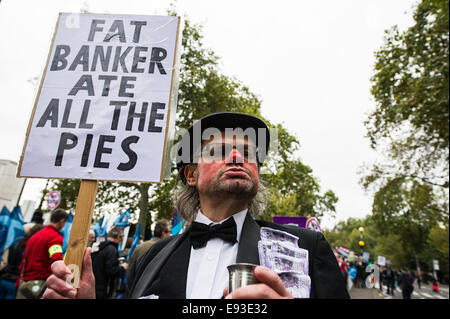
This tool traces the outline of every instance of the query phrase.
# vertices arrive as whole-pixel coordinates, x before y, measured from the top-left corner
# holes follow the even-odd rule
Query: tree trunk
[[[140,198],[139,208],[140,208],[139,220],[138,220],[141,225],[141,236],[144,237],[145,231],[150,226],[152,222],[151,220],[151,216],[149,216],[149,212],[148,208],[149,198],[148,192],[150,184],[145,183],[141,183],[138,187],[141,195]]]

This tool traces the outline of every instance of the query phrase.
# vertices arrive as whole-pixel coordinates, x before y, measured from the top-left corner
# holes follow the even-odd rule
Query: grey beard
[[[243,181],[240,179],[232,180],[234,179],[229,179],[225,181],[223,180],[218,181],[213,185],[211,193],[219,197],[226,195],[227,196],[233,195],[231,194],[237,195],[241,198],[254,198],[257,192],[257,187],[252,180],[247,180]]]

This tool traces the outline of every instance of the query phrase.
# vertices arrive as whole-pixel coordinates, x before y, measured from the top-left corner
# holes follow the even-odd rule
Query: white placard
[[[439,261],[437,260],[433,260],[433,269],[436,270],[440,270],[439,265]]]
[[[386,264],[386,260],[384,256],[378,256],[377,260],[377,264],[381,266],[385,266]]]
[[[145,182],[162,182],[166,146],[169,126],[175,120],[168,115],[173,114],[173,89],[177,80],[177,50],[180,18],[172,16],[155,16],[60,13],[46,67],[30,122],[17,176],[28,177],[61,178]]]

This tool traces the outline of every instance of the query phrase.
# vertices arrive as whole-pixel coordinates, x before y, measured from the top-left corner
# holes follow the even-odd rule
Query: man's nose
[[[239,164],[244,163],[244,158],[240,152],[236,149],[233,149],[226,158],[225,162],[228,163]]]

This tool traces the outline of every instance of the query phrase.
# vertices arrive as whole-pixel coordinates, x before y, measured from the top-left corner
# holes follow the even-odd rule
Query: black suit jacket
[[[238,263],[251,263],[259,265],[258,242],[260,238],[260,227],[268,227],[288,232],[299,237],[299,247],[309,251],[309,275],[311,279],[311,298],[349,298],[345,282],[341,273],[336,259],[327,241],[321,233],[294,226],[276,224],[268,222],[255,220],[247,214],[241,234],[236,261]],[[127,298],[137,298],[153,294],[162,299],[186,299],[185,293],[191,245],[188,228],[185,232],[179,235],[165,238],[157,242],[129,268],[129,281],[127,285]]]

